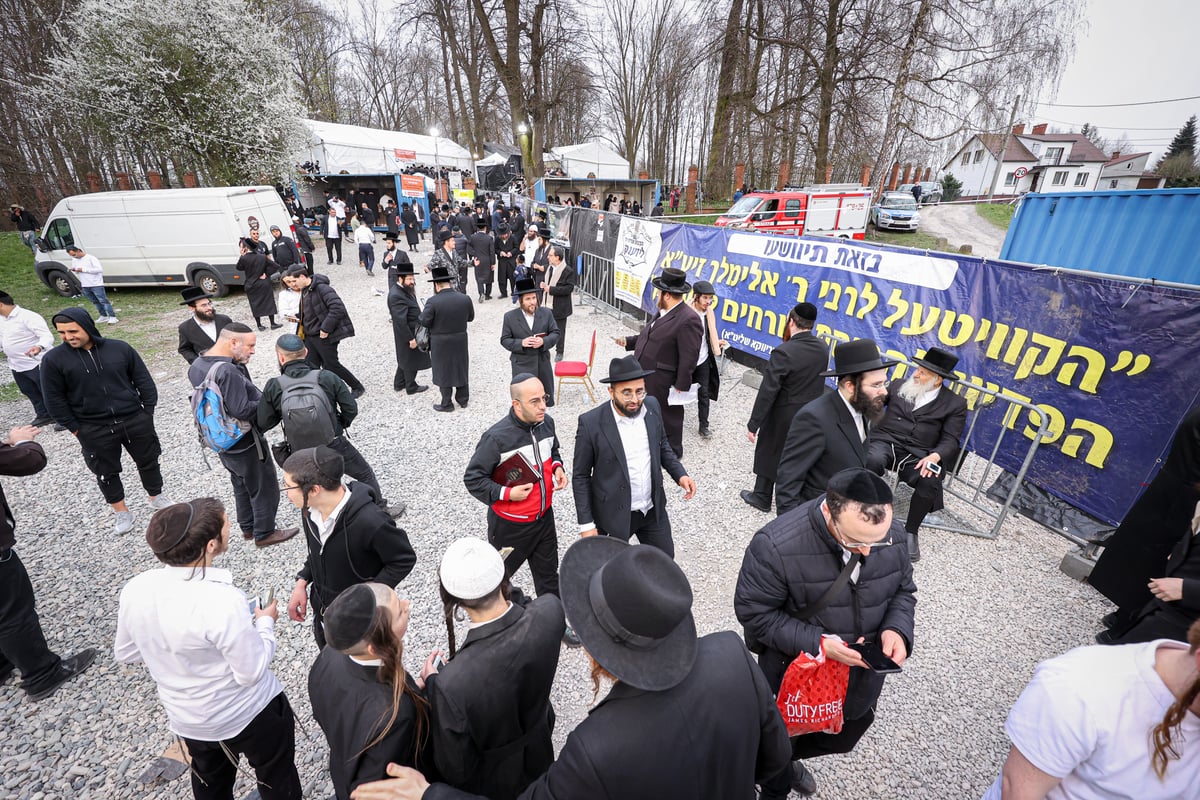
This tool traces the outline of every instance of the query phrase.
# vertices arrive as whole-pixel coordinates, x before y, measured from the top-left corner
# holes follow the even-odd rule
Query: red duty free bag
[[[786,670],[777,698],[777,705],[785,723],[789,737],[812,733],[840,733],[843,726],[843,708],[847,691],[850,666],[826,657],[824,639],[816,658],[802,651]]]

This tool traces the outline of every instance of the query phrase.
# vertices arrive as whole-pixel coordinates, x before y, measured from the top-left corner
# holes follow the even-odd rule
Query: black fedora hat
[[[937,347],[930,347],[924,358],[913,358],[914,363],[946,379],[955,380],[956,376],[953,371],[959,360],[957,356]]]
[[[834,352],[834,368],[820,373],[822,377],[852,375],[891,367],[900,362],[893,360],[884,360],[880,355],[876,342],[868,337],[838,344]]]
[[[694,595],[686,577],[674,560],[656,547],[630,544],[610,536],[596,536],[576,541],[563,556],[561,567],[561,598],[567,617],[589,654],[620,681],[642,691],[665,691],[680,683],[693,669],[698,646],[696,628],[691,609]]]
[[[651,280],[653,286],[663,292],[680,295],[686,294],[691,288],[691,284],[687,282],[685,272],[675,268],[663,268],[662,273]]]
[[[384,241],[396,242],[399,241],[399,236],[390,232],[385,233],[383,237]]]
[[[457,282],[458,278],[457,274],[452,273],[451,268],[441,265],[433,267],[430,272],[431,276],[428,282],[434,283],[443,282]]]
[[[189,286],[180,291],[182,299],[179,305],[189,305],[203,299],[211,299],[213,295],[206,293],[202,288],[198,287]]]
[[[608,377],[599,379],[599,383],[612,384],[635,380],[651,375],[655,371],[643,369],[634,356],[630,355],[625,357],[612,359],[610,363]]]
[[[402,277],[415,276],[415,266],[410,260],[397,262],[393,268],[395,271],[395,277]]]
[[[513,296],[518,297],[526,294],[539,293],[540,291],[535,281],[530,278],[521,278],[516,281]]]

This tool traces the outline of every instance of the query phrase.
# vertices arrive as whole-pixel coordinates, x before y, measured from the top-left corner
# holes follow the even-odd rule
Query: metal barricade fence
[[[593,254],[584,252],[578,255],[579,289],[582,294],[581,304],[593,306],[593,313],[606,313],[634,328],[647,320],[647,316],[643,310],[617,298],[615,298],[614,261]]]

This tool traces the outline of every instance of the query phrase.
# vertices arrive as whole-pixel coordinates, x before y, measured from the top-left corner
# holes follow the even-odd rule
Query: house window
[[[974,159],[974,163],[980,163],[982,160],[984,152],[982,149],[975,151]]]
[[[1060,164],[1063,156],[1064,148],[1060,147],[1052,147],[1047,148],[1045,161],[1055,165]]]
[[[968,166],[970,163],[971,154],[968,150],[968,152],[964,152],[961,161],[961,166]]]
[[[1068,173],[1067,171],[1056,171],[1053,176],[1052,185],[1059,186],[1066,185]]]
[[[1088,182],[1088,173],[1082,172],[1077,175],[1075,181],[1075,186],[1086,186]]]
[[[1118,179],[1114,179],[1110,181],[1110,187],[1108,188],[1114,189],[1118,188]]]
[[[1015,171],[1006,173],[1004,185],[1007,186],[1015,186]]]

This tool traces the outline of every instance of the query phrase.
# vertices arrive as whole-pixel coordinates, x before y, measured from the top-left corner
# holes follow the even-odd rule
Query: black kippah
[[[195,510],[194,505],[190,502],[174,504],[156,512],[147,526],[145,537],[152,551],[157,555],[163,555],[182,542],[186,536],[194,519]]]
[[[516,385],[524,382],[528,380],[537,378],[537,376],[531,373],[523,372],[514,376],[509,385]]]
[[[367,584],[354,584],[339,594],[323,613],[323,626],[326,640],[331,647],[343,652],[352,648],[364,639],[369,631],[377,613],[375,591]]]
[[[862,468],[851,468],[840,471],[831,477],[827,485],[827,491],[841,496],[851,501],[866,505],[889,504],[893,503],[893,495],[889,486],[879,475]]]

